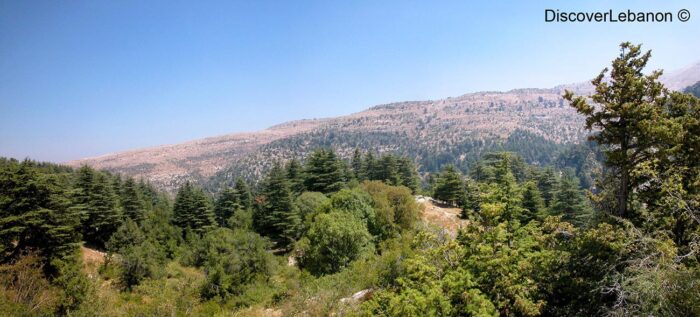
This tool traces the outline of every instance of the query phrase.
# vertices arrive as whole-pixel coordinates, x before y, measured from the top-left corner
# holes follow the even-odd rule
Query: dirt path
[[[97,251],[97,250],[81,246],[81,249],[83,260],[86,264],[92,264],[94,263],[99,265],[103,263],[104,263],[106,254],[103,252]]]
[[[421,217],[426,222],[443,228],[453,236],[456,236],[458,229],[468,224],[468,221],[460,219],[460,208],[442,205],[432,199],[433,198],[422,196],[417,196],[416,200],[419,204],[423,204],[424,208]]]
[[[98,272],[100,267],[105,261],[106,254],[97,250],[81,246],[80,248],[84,267],[83,268],[84,272],[91,278],[95,278],[99,276]]]

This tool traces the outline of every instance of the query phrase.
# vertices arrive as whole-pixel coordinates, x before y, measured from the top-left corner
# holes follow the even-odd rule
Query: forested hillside
[[[693,85],[687,88],[686,88],[685,92],[688,93],[692,94],[697,97],[700,97],[700,82],[698,82]]]
[[[333,147],[342,158],[349,159],[354,149],[404,155],[413,160],[422,175],[437,172],[442,164],[454,164],[463,172],[484,153],[501,150],[513,151],[521,155],[528,163],[544,165],[556,160],[561,151],[585,139],[584,118],[568,105],[562,96],[566,89],[587,95],[594,91],[591,83],[571,84],[548,89],[517,89],[505,92],[479,92],[437,100],[400,102],[376,106],[360,112],[341,117],[287,122],[258,132],[232,134],[172,145],[130,151],[69,162],[71,166],[78,167],[83,164],[125,175],[145,178],[158,188],[174,194],[178,187],[189,180],[215,192],[232,179],[241,177],[254,182],[261,178],[272,166],[275,161],[302,160],[317,147]],[[665,75],[660,80],[678,91],[700,80],[700,63]]]
[[[74,168],[29,161],[0,159],[0,311],[9,316],[647,316],[700,316],[700,242],[700,101],[692,95],[668,89],[658,80],[662,73],[645,69],[652,54],[631,43],[622,43],[619,56],[592,81],[592,96],[565,90],[561,96],[580,117],[567,131],[588,130],[590,141],[563,148],[536,132],[513,129],[503,144],[481,144],[428,142],[430,150],[415,158],[407,139],[421,135],[415,130],[392,150],[382,150],[396,138],[347,133],[341,136],[318,132],[318,142],[304,142],[303,138],[264,149],[273,163],[237,178],[235,172],[221,174],[215,183],[222,187],[213,194],[195,182],[183,181],[173,197],[144,181],[86,166]],[[448,227],[428,216],[425,207],[459,210],[459,222]],[[420,176],[419,166],[431,164],[435,172]],[[437,148],[456,156],[439,159]],[[543,150],[554,151],[557,156],[540,156]],[[458,152],[449,149],[456,144],[465,144]],[[309,152],[298,160],[298,152]]]

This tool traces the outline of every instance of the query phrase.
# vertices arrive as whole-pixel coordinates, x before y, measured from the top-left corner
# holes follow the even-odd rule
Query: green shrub
[[[352,189],[343,189],[330,196],[330,203],[326,208],[330,211],[335,211],[348,213],[363,221],[370,233],[374,235],[379,235],[381,232],[381,228],[377,222],[376,214],[374,209],[372,206],[372,198],[368,193],[358,188]]]
[[[411,229],[417,220],[419,213],[419,208],[409,188],[401,186],[390,186],[378,181],[365,181],[362,185],[363,189],[368,192],[372,199],[372,203],[376,212],[376,217],[381,239],[385,239],[397,234],[400,230]]]
[[[329,205],[330,201],[327,196],[319,192],[304,192],[295,199],[294,204],[301,220],[302,220],[302,234],[306,232],[310,226],[310,225],[313,220],[313,216],[322,211],[323,207]]]
[[[241,293],[243,286],[259,278],[266,279],[272,274],[274,259],[267,249],[270,245],[268,241],[254,232],[243,230],[233,230],[225,228],[219,228],[208,233],[194,245],[188,260],[191,264],[203,268],[206,274],[206,282],[202,289],[202,296],[208,299],[217,298],[225,299],[232,295]]]
[[[165,254],[150,241],[146,241],[140,245],[129,246],[122,249],[118,257],[120,269],[120,280],[124,288],[129,289],[138,284],[143,280],[147,278],[157,278],[163,275],[163,267],[166,261]]]
[[[354,260],[372,250],[371,236],[362,220],[350,213],[334,211],[333,212],[319,215],[312,224],[307,236],[300,241],[297,246],[300,254],[300,264],[314,274],[319,275],[338,272]]]

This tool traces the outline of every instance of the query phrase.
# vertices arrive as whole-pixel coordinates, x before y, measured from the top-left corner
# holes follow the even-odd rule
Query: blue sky
[[[626,39],[654,50],[653,67],[679,68],[700,60],[700,5],[698,1],[609,1],[563,2],[483,1],[328,1],[0,1],[0,156],[25,157],[56,162],[130,149],[171,143],[234,132],[258,130],[287,120],[335,116],[360,111],[372,105],[396,101],[440,98],[484,90],[503,90],[526,87],[547,87],[590,79],[617,54],[617,45]],[[570,11],[608,10],[665,11],[691,10],[690,22],[614,24],[594,23],[561,24],[544,22],[544,10],[548,8]]]

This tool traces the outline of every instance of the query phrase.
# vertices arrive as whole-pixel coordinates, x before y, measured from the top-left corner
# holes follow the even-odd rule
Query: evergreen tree
[[[147,208],[149,208],[159,204],[166,200],[164,196],[160,193],[150,184],[141,179],[137,185],[138,190],[141,194],[144,202]]]
[[[230,188],[225,188],[220,194],[216,201],[214,210],[216,217],[219,226],[226,226],[228,219],[238,212],[245,210],[245,209],[240,200],[240,196],[236,189]]]
[[[120,253],[124,249],[130,246],[139,245],[145,241],[145,235],[136,222],[129,218],[128,217],[110,238],[106,245],[106,250],[113,253]]]
[[[193,190],[192,186],[188,181],[182,186],[180,187],[176,195],[175,202],[173,208],[173,223],[178,226],[182,228],[186,228],[190,226],[190,224],[194,222],[193,217],[191,210],[195,209],[194,208],[193,195]]]
[[[121,205],[124,215],[137,223],[142,223],[145,218],[145,203],[141,195],[137,185],[133,178],[127,178],[121,186]]]
[[[577,178],[570,173],[566,173],[564,177],[561,179],[555,192],[554,198],[551,209],[551,213],[555,215],[562,215],[564,220],[577,225],[580,225],[586,222],[590,216],[591,211],[589,206],[587,204],[585,197],[579,188],[579,182]]]
[[[97,173],[94,177],[92,187],[90,191],[89,200],[87,207],[87,217],[83,225],[83,235],[86,242],[93,244],[98,247],[103,247],[109,239],[114,231],[121,225],[122,216],[119,211],[117,204],[117,197],[107,177],[101,173]]]
[[[378,162],[375,158],[373,153],[371,151],[366,154],[362,167],[362,179],[367,180],[378,180],[377,173]]]
[[[545,209],[544,201],[541,196],[538,188],[536,183],[532,181],[525,183],[523,187],[522,203],[523,211],[520,221],[524,224],[528,222],[533,219],[542,219],[544,215]]]
[[[604,69],[592,82],[596,89],[593,95],[576,97],[568,90],[564,96],[578,112],[586,116],[586,129],[597,131],[589,138],[603,146],[607,165],[619,181],[616,188],[611,189],[617,197],[617,216],[630,217],[628,210],[630,206],[630,194],[635,188],[643,183],[644,179],[636,176],[633,172],[641,164],[648,160],[655,149],[654,139],[645,135],[656,118],[662,117],[661,110],[667,101],[665,97],[667,92],[658,79],[661,75],[661,71],[655,71],[648,75],[644,75],[643,71],[651,55],[650,50],[643,54],[640,46],[625,42],[620,45],[621,55],[613,61],[611,73],[607,76],[608,68]],[[589,97],[595,105],[588,102]]]
[[[557,185],[557,178],[554,169],[550,167],[546,167],[544,171],[537,176],[537,185],[543,199],[545,207],[550,207],[553,199],[555,189]]]
[[[179,227],[172,224],[173,216],[170,206],[157,206],[149,215],[144,222],[140,231],[144,234],[144,238],[152,241],[162,249],[168,258],[172,259],[181,251],[181,246],[180,246],[184,236],[182,231]],[[133,230],[137,232],[139,230]]]
[[[216,226],[216,218],[213,212],[209,199],[202,189],[194,186],[187,181],[178,191],[173,209],[173,223],[178,226],[184,229],[190,229],[199,234],[203,233],[210,230]]]
[[[389,185],[396,186],[401,185],[401,176],[397,160],[393,155],[388,154],[384,155],[380,158],[377,178],[382,181]]]
[[[305,178],[304,183],[306,190],[327,193],[338,191],[344,186],[344,180],[343,163],[332,150],[317,150],[310,155],[305,165]]]
[[[258,279],[265,281],[271,274],[275,259],[268,251],[270,246],[268,241],[256,233],[245,230],[232,230],[225,228],[219,228],[208,233],[199,241],[193,245],[191,252],[192,264],[203,268],[207,273],[206,280],[201,290],[202,297],[206,299],[217,298],[226,299],[244,292],[246,285]]]
[[[64,291],[60,299],[61,303],[55,314],[57,316],[72,316],[72,313],[88,302],[91,296],[95,295],[94,285],[85,272],[83,263],[81,253],[77,248],[73,248],[73,252],[65,257],[51,261],[51,266],[55,268],[56,273],[51,283]]]
[[[522,204],[522,194],[518,185],[515,177],[509,168],[508,163],[504,161],[501,166],[496,169],[499,176],[496,182],[495,200],[503,205],[503,211],[501,215],[502,219],[506,221],[511,221],[522,216],[523,211]]]
[[[301,226],[301,220],[294,206],[290,187],[285,172],[279,164],[275,164],[262,185],[262,193],[263,197],[262,212],[263,214],[258,217],[261,231],[262,234],[272,237],[275,240],[285,246],[298,237],[297,235]]]
[[[360,152],[359,148],[355,148],[353,154],[351,162],[351,166],[352,168],[353,174],[356,179],[361,181],[364,180],[365,175],[363,175],[362,168],[363,163],[362,156],[361,152]]]
[[[443,201],[454,205],[463,200],[464,185],[461,175],[453,165],[446,165],[437,177],[433,194],[435,199]]]
[[[250,189],[246,181],[241,178],[238,178],[235,183],[235,192],[237,196],[237,199],[245,210],[251,210],[253,205],[252,196]]]
[[[12,164],[0,170],[0,262],[5,262],[15,258],[28,249],[37,249],[45,260],[46,265],[53,259],[64,258],[70,255],[75,249],[80,238],[79,231],[79,219],[75,213],[68,209],[68,200],[65,198],[66,194],[54,176],[38,174],[31,161],[25,161],[20,164]]]
[[[303,170],[301,165],[298,160],[292,159],[287,163],[286,168],[286,176],[289,181],[290,185],[290,189],[293,193],[297,195],[301,193],[305,190],[304,185],[304,179]]]
[[[416,193],[418,189],[419,183],[419,177],[415,166],[411,160],[407,158],[403,157],[398,159],[398,164],[399,172],[401,180],[401,185],[408,187],[412,193]]]
[[[489,153],[484,156],[483,161],[488,165],[494,167],[494,177],[496,181],[500,181],[504,179],[507,173],[511,173],[515,177],[513,172],[511,168],[511,155],[506,152],[499,152],[497,153]]]
[[[81,222],[86,221],[88,216],[91,193],[94,183],[95,171],[90,167],[84,164],[77,172],[76,179],[71,194],[71,209],[78,215]]]
[[[474,165],[469,172],[471,178],[478,182],[485,182],[493,180],[494,176],[493,167],[488,166],[482,161],[477,161]]]
[[[120,272],[120,281],[122,285],[126,290],[130,290],[137,285],[143,280],[147,278],[151,278],[155,279],[161,277],[164,272],[164,266],[166,259],[165,254],[151,241],[146,241],[138,245],[131,245],[121,249],[121,256],[117,259],[121,268]]]
[[[663,230],[671,233],[674,240],[684,253],[695,252],[693,247],[700,232],[700,223],[697,216],[700,205],[700,99],[690,95],[673,92],[664,112],[668,118],[663,119],[663,124],[653,129],[650,137],[656,139],[658,144],[654,162],[638,169],[637,173],[644,175],[646,180],[645,184],[639,190],[639,199],[648,209],[647,214],[650,222],[647,226],[655,230]]]
[[[508,172],[511,172],[516,179],[517,182],[521,182],[525,180],[527,175],[527,169],[525,163],[521,157],[511,152],[493,152],[485,154],[482,160],[484,165],[491,168],[489,180],[500,179]]]
[[[472,213],[480,213],[480,205],[482,202],[479,184],[473,180],[468,177],[465,182],[465,190],[462,199],[459,203],[461,210],[460,217],[464,219],[468,219]]]

